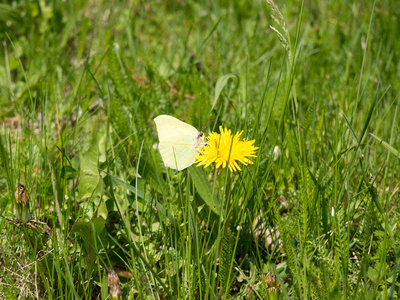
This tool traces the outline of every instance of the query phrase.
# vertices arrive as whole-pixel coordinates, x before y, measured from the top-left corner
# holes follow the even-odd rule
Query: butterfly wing
[[[163,143],[159,143],[159,150],[164,161],[164,165],[173,169],[180,171],[192,165],[193,164],[198,153],[197,149],[190,144]]]
[[[160,115],[154,119],[156,125],[160,143],[159,144],[159,150],[165,165],[173,169],[182,170],[193,164],[198,153],[198,143],[199,133],[196,128],[171,116],[165,115]]]

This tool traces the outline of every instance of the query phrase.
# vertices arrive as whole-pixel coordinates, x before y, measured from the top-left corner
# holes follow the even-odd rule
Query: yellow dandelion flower
[[[16,217],[16,218],[21,220],[25,223],[29,222],[32,218],[29,208],[29,195],[24,185],[18,183],[17,187],[15,192],[16,204],[14,207],[14,213]]]
[[[241,171],[241,169],[238,163],[239,162],[245,165],[252,164],[254,163],[247,157],[256,157],[255,151],[259,148],[253,145],[256,140],[247,140],[239,138],[244,131],[238,132],[233,136],[232,131],[220,126],[220,133],[212,132],[207,138],[207,142],[204,147],[200,151],[201,155],[197,156],[196,159],[197,166],[202,166],[207,167],[213,163],[215,163],[215,168],[226,168],[228,165],[230,172]]]
[[[29,195],[27,190],[26,189],[24,185],[20,184],[18,184],[16,188],[15,194],[16,202],[19,204],[26,205],[29,201]]]

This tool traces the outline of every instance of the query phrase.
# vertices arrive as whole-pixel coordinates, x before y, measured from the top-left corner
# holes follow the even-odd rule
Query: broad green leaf
[[[84,155],[81,161],[80,175],[79,192],[79,196],[81,200],[85,198],[91,197],[99,182],[99,178],[100,178],[98,170],[98,145],[94,143]]]
[[[219,202],[211,186],[204,173],[200,168],[193,166],[189,167],[189,173],[197,191],[200,195],[204,201],[210,208],[213,211],[219,216],[221,215],[221,207]]]
[[[218,80],[216,84],[214,100],[210,111],[212,111],[214,108],[216,104],[223,89],[226,85],[229,79],[233,78],[236,79],[235,82],[235,92],[239,85],[239,77],[235,74],[227,74],[222,76],[218,79]]]

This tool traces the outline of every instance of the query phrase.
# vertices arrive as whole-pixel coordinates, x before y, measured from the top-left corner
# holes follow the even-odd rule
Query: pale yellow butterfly
[[[195,161],[195,157],[199,155],[199,151],[204,144],[205,144],[203,132],[199,132],[196,128],[169,115],[160,115],[154,119],[157,129],[159,140],[159,150],[165,166],[169,167],[173,169],[182,170],[192,165]]]

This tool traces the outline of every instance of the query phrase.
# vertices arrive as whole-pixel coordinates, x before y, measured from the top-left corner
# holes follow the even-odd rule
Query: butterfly
[[[200,131],[200,132],[194,127],[171,116],[167,115],[160,115],[154,119],[157,129],[159,140],[159,150],[165,166],[175,169],[179,171],[191,166],[195,161],[195,157],[199,155],[199,150],[205,145],[204,133]]]

